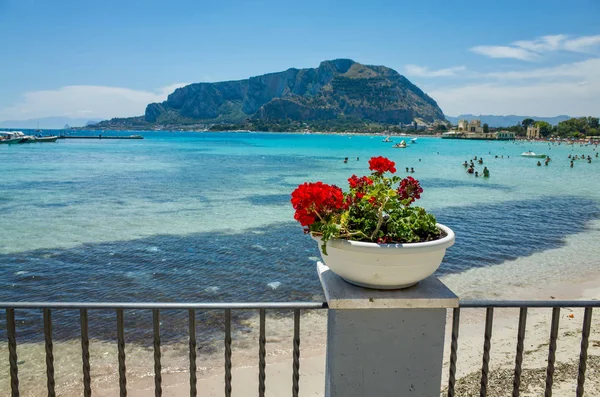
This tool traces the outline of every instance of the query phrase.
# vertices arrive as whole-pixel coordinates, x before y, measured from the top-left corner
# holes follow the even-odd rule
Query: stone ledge
[[[324,264],[320,260],[317,264],[318,274],[330,309],[409,309],[413,308],[426,309],[455,308],[459,306],[459,299],[452,291],[435,276],[431,276],[412,287],[399,290],[376,290],[359,287],[349,283],[333,272]]]

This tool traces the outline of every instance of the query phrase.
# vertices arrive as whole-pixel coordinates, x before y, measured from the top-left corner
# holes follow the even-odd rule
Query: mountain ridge
[[[429,122],[445,120],[443,113],[435,101],[407,79],[394,70],[384,66],[364,65],[349,59],[337,59],[323,62],[316,68],[297,69],[291,68],[284,71],[265,74],[240,80],[211,83],[196,83],[176,89],[164,102],[148,104],[143,119],[150,124],[186,124],[202,122],[209,123],[241,123],[251,121],[267,121],[290,120],[294,121],[335,120],[341,118],[357,119],[386,124],[411,123],[416,117]]]

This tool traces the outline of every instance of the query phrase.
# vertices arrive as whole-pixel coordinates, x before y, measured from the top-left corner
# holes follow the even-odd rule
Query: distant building
[[[462,119],[464,120],[459,120],[458,125],[458,131],[468,132],[473,133],[483,133],[483,128],[481,124],[481,120],[477,119],[469,121],[470,120]]]
[[[515,140],[515,132],[505,131],[491,132],[485,133],[483,132],[449,131],[441,134],[442,139],[456,139],[479,140]]]
[[[495,133],[496,135],[496,139],[499,140],[514,140],[515,138],[515,132],[507,131],[499,131]]]
[[[531,125],[527,127],[527,130],[526,135],[527,139],[539,139],[540,137],[540,127],[535,125]]]

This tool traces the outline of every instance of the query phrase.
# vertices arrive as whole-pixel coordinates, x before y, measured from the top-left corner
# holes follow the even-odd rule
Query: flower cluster
[[[342,190],[337,186],[325,184],[320,181],[315,183],[305,183],[301,185],[293,192],[291,201],[294,209],[296,210],[294,217],[303,226],[309,226],[314,223],[317,219],[323,219],[341,209],[344,205],[344,196]]]
[[[374,157],[369,160],[369,169],[376,172],[382,174],[386,172],[394,173],[396,172],[395,163],[386,158],[380,156],[378,157]]]
[[[397,192],[401,200],[406,200],[408,204],[412,204],[415,200],[420,199],[420,194],[424,192],[420,185],[419,181],[410,176],[402,180],[398,189]]]
[[[325,254],[326,242],[330,239],[335,238],[382,243],[407,243],[433,240],[439,238],[440,232],[437,227],[435,217],[419,207],[412,207],[411,204],[421,197],[423,190],[417,180],[409,176],[403,179],[398,176],[387,176],[396,172],[395,162],[383,157],[374,157],[369,160],[369,168],[373,171],[371,175],[359,177],[353,174],[348,180],[350,190],[345,194],[339,187],[318,182],[301,184],[293,193],[291,201],[295,212],[294,218],[304,227],[305,231],[321,237],[323,243],[322,248]]]

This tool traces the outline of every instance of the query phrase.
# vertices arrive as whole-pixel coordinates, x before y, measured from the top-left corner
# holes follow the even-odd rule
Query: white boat
[[[528,151],[521,154],[522,157],[541,158],[546,158],[547,156],[548,155],[542,154],[537,154],[531,151]]]
[[[405,141],[403,139],[400,143],[393,145],[393,148],[406,148],[407,146]]]
[[[22,132],[18,131],[0,131],[0,144],[9,144],[20,143],[26,137]]]
[[[412,138],[411,140],[411,144],[416,144],[417,143],[417,139],[419,138]]]

